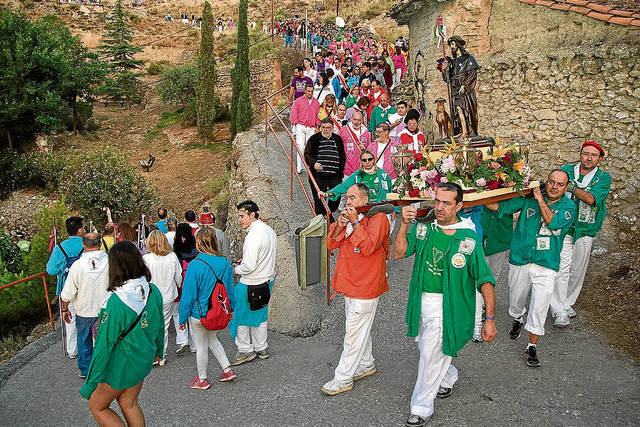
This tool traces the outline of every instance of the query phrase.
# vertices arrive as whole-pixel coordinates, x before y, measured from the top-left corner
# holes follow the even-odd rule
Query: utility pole
[[[339,13],[339,4],[340,0],[337,0],[336,7],[336,17],[340,16]]]
[[[274,11],[274,0],[271,0],[271,24],[272,28],[271,33],[271,38],[273,42],[275,30]]]

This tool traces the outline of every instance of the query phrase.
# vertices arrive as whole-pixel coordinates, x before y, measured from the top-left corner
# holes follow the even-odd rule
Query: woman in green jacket
[[[89,408],[97,423],[102,426],[124,425],[122,419],[109,407],[116,398],[128,425],[144,425],[144,415],[138,403],[138,397],[142,387],[143,381],[151,370],[153,361],[162,359],[164,343],[164,326],[162,296],[157,287],[149,282],[151,275],[136,247],[131,242],[121,241],[112,246],[109,253],[109,293],[98,315],[99,322],[93,357],[85,383],[79,392],[89,400]]]

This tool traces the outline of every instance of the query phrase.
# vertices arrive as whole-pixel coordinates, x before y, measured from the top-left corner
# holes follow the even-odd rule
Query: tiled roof
[[[565,11],[569,11],[579,13],[590,17],[596,19],[610,23],[625,26],[631,26],[640,27],[640,8],[633,9],[616,9],[616,6],[603,4],[605,2],[599,2],[584,0],[516,0],[525,3]]]

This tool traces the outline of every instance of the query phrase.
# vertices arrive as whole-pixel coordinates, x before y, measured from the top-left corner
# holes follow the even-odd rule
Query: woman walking
[[[199,254],[196,249],[196,245],[191,226],[187,223],[181,223],[177,226],[174,240],[173,249],[182,267],[182,278],[184,279],[188,265]],[[193,338],[189,339],[189,330],[186,328],[177,330],[176,340],[177,347],[176,354],[181,357],[190,346],[189,343],[193,344]],[[173,310],[173,318],[174,324],[179,324],[179,313],[178,311],[182,289],[182,285],[178,291],[178,295],[174,302],[178,303],[178,307]],[[191,348],[191,352],[195,353],[195,348]]]
[[[152,280],[161,292],[163,301],[164,331],[164,350],[162,359],[153,363],[163,367],[166,361],[166,356],[168,344],[168,330],[174,311],[177,307],[177,303],[174,301],[178,295],[178,289],[182,284],[182,267],[176,255],[170,246],[164,234],[159,230],[154,230],[150,234],[146,241],[147,253],[142,257],[151,273]],[[176,334],[179,335],[178,323],[173,322],[176,329]]]
[[[143,426],[145,422],[143,412],[138,403],[138,398],[145,378],[151,370],[154,360],[160,360],[163,354],[164,323],[162,313],[162,295],[156,286],[149,283],[151,276],[137,248],[130,242],[118,242],[109,250],[109,294],[99,313],[99,322],[94,352],[88,374],[84,384],[80,391],[81,395],[89,400],[89,409],[99,426],[115,426],[124,425],[123,420],[109,406],[116,399],[129,426]]]
[[[216,331],[208,330],[201,324],[200,319],[206,315],[211,295],[218,279],[231,291],[233,286],[233,269],[229,261],[223,257],[220,251],[214,228],[206,226],[200,229],[196,236],[196,245],[199,255],[190,263],[185,276],[180,306],[180,327],[184,329],[188,320],[196,348],[196,357],[198,376],[188,385],[195,389],[207,389],[212,386],[207,379],[208,353],[210,348],[223,370],[219,377],[219,382],[234,381],[236,375],[230,366],[228,358],[222,345],[217,338]]]

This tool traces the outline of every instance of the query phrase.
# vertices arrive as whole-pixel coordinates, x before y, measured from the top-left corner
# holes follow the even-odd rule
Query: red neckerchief
[[[341,74],[338,74],[337,78],[338,77],[340,82],[344,89],[348,91],[348,86],[344,78]]]

